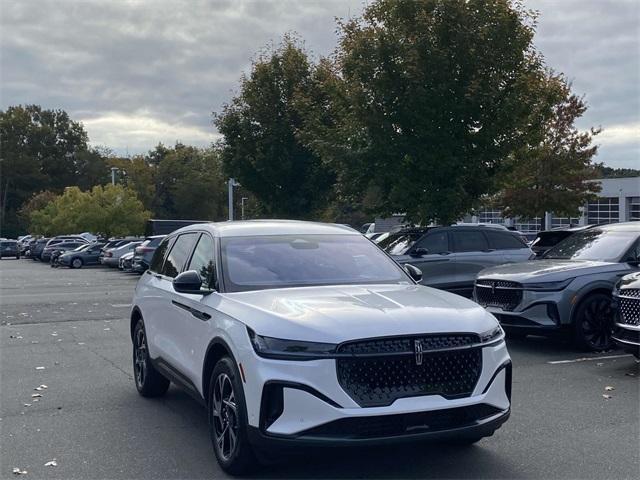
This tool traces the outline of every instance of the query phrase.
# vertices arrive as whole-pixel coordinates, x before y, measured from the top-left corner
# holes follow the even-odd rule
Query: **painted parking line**
[[[127,308],[131,306],[131,304],[129,303],[127,304],[111,304],[110,306],[114,308]]]
[[[594,357],[586,357],[575,359],[566,360],[550,361],[546,363],[554,365],[557,364],[564,364],[584,362],[588,361],[603,360],[623,358],[634,356],[631,354],[622,354],[620,355],[614,355]]]

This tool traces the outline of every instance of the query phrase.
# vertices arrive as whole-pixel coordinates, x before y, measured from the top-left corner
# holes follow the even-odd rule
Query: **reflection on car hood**
[[[418,285],[377,285],[355,286],[346,285],[263,290],[259,291],[222,294],[222,302],[216,305],[216,309],[244,323],[261,335],[301,340],[334,343],[363,338],[441,332],[471,332],[482,333],[496,326],[496,320],[474,302],[453,294]]]
[[[536,260],[520,263],[503,265],[482,270],[479,274],[478,278],[506,280],[524,283],[530,282],[555,281],[560,281],[578,276],[609,272],[624,271],[628,269],[628,265],[619,263],[595,261],[561,260],[548,259],[546,260]]]
[[[640,289],[640,272],[636,272],[625,276],[621,279],[620,286],[623,289],[633,288],[634,289]]]

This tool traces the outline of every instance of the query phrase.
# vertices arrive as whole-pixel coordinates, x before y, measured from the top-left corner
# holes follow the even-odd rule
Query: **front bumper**
[[[245,395],[253,443],[276,445],[354,445],[466,436],[488,436],[510,417],[511,365],[505,342],[482,348],[482,370],[471,395],[460,398],[446,398],[438,394],[399,398],[388,406],[372,407],[361,407],[341,388],[336,375],[335,360],[291,361],[271,360],[248,355],[240,360],[252,381],[245,383]],[[270,414],[274,409],[273,390],[280,396],[275,402],[276,414]],[[375,424],[380,428],[370,428]]]

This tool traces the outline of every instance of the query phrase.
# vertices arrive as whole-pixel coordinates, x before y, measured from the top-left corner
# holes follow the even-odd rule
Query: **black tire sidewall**
[[[132,362],[134,377],[134,382],[140,395],[147,397],[155,397],[163,395],[167,391],[170,382],[155,369],[151,361],[149,354],[148,340],[146,340],[146,368],[143,385],[138,384],[135,368],[136,344],[136,339],[139,331],[143,330],[145,334],[145,339],[147,338],[143,320],[139,319],[134,329],[132,355]]]
[[[210,436],[215,455],[221,468],[227,472],[236,475],[241,475],[247,473],[252,470],[256,462],[252,446],[249,441],[248,436],[248,420],[245,397],[239,372],[234,361],[229,357],[223,357],[214,367],[209,383],[207,403]],[[215,382],[220,373],[228,375],[233,385],[237,408],[238,420],[237,444],[234,452],[228,460],[224,460],[218,452],[214,431],[213,414],[213,397]]]
[[[72,259],[70,265],[71,263],[72,268],[81,268],[83,265],[83,260],[77,257]],[[75,262],[78,261],[80,262],[78,266],[75,265]]]

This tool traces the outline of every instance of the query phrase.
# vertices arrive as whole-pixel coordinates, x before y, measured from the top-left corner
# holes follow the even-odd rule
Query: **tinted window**
[[[429,234],[416,243],[415,248],[426,248],[429,254],[437,254],[447,252],[449,251],[448,240],[448,236],[446,231],[439,232],[433,232]]]
[[[161,271],[162,274],[172,278],[178,275],[182,270],[193,248],[194,244],[198,237],[199,233],[189,233],[178,236],[174,244],[166,258]]]
[[[526,246],[521,240],[521,239],[512,234],[504,232],[490,231],[489,230],[485,232],[489,241],[489,247],[492,249],[496,249],[500,250],[505,249],[516,249],[525,248]]]
[[[160,272],[168,247],[174,239],[175,237],[171,238],[165,238],[155,251],[150,264],[149,270],[155,272]]]
[[[488,249],[488,244],[482,232],[474,230],[456,231],[458,230],[450,232],[453,239],[454,251],[459,252],[469,252],[482,251]]]
[[[381,248],[391,255],[400,255],[405,254],[422,235],[422,232],[417,232],[415,233],[398,233],[392,234],[377,243],[380,248]]]
[[[199,240],[189,265],[188,270],[196,270],[201,276],[203,280],[203,287],[217,289],[216,281],[215,260],[215,252],[213,240],[208,234],[202,234]]]
[[[242,237],[229,237],[221,239],[222,258],[225,287],[229,292],[317,285],[379,284],[397,284],[410,282],[408,277],[399,266],[365,237],[358,235],[276,235],[272,236]]]
[[[150,247],[155,247],[159,245],[160,243],[164,238],[165,237],[159,237],[157,238],[152,238],[148,239],[148,243],[147,246]]]

